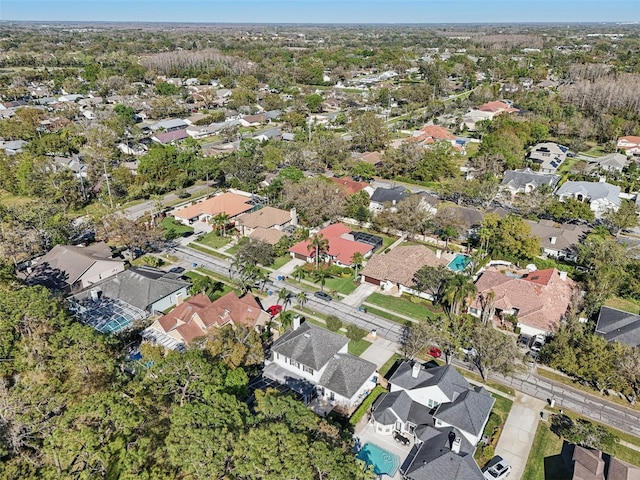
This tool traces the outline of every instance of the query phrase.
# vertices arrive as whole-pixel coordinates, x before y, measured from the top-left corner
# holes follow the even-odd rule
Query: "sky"
[[[554,22],[566,23],[595,22],[640,22],[640,0],[403,0],[217,0],[0,0],[0,20],[47,21],[184,22],[207,23],[451,23],[493,23]]]

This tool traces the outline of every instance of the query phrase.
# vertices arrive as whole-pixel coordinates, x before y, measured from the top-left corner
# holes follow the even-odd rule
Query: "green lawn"
[[[222,253],[203,246],[195,242],[191,242],[188,247],[205,254],[215,257],[224,259],[228,259],[231,258],[223,253]]]
[[[339,277],[327,278],[324,289],[329,292],[334,291],[347,295],[354,291],[357,287],[357,284],[355,284],[352,277],[345,278]]]
[[[230,236],[223,237],[218,235],[214,232],[209,232],[195,241],[196,242],[208,246],[212,248],[220,248],[228,244],[233,238]]]
[[[638,303],[618,297],[613,297],[606,300],[604,305],[613,308],[617,309],[634,314],[640,314],[640,306]]]
[[[236,244],[225,251],[227,253],[235,256],[238,252],[240,248],[240,244]]]
[[[548,423],[540,422],[534,440],[527,462],[522,480],[571,480],[572,476],[571,472],[567,471],[560,455],[564,441],[552,432]]]
[[[408,325],[412,323],[411,321],[394,315],[367,305],[366,308],[368,312],[391,321],[397,323],[401,325]]]
[[[162,228],[166,231],[172,229],[176,231],[180,235],[186,232],[192,232],[194,231],[193,227],[185,225],[179,222],[174,223],[174,219],[170,217],[165,217],[161,223]]]
[[[386,378],[387,373],[389,372],[396,362],[397,361],[403,357],[399,353],[394,353],[390,359],[379,369],[379,372],[382,376]]]
[[[368,341],[363,339],[358,341],[350,340],[348,344],[348,353],[349,353],[355,356],[360,356],[363,352],[367,350],[372,343]]]
[[[276,270],[280,268],[287,263],[292,260],[292,257],[287,254],[280,257],[275,257],[273,264],[269,267],[275,270]],[[233,248],[228,250],[231,254],[230,250],[231,250],[236,247],[231,247]]]
[[[502,433],[503,428],[513,404],[512,400],[505,398],[492,392],[492,396],[496,399],[483,434],[490,439],[490,447],[479,448],[474,452],[474,457],[479,466],[484,466],[493,457],[495,448]]]
[[[405,297],[398,297],[380,294],[378,293],[374,293],[365,300],[366,302],[398,313],[417,320],[428,318],[434,318],[438,315],[433,309],[427,307],[427,302],[414,303]]]

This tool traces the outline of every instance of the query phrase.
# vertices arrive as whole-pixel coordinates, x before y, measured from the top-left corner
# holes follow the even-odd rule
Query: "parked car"
[[[533,342],[530,348],[532,351],[536,352],[540,352],[540,351],[545,344],[547,338],[543,335],[539,334],[534,337]]]
[[[433,357],[434,358],[439,358],[442,356],[442,352],[441,351],[438,347],[434,346],[430,346],[428,351],[429,355]]]
[[[283,306],[278,304],[276,304],[267,308],[267,312],[272,316],[274,316],[282,312],[283,308]]]
[[[463,347],[462,350],[463,354],[464,352],[465,357],[474,357],[478,354],[477,353],[476,349],[470,346],[466,347]]]
[[[183,273],[186,270],[182,267],[177,266],[179,267],[174,267],[169,270],[169,272],[179,274]]]
[[[319,299],[327,301],[331,301],[332,299],[332,297],[328,294],[324,292],[320,291],[318,291],[314,293],[314,296]]]
[[[486,469],[483,474],[486,480],[500,480],[508,477],[510,473],[512,468],[503,458],[499,456],[495,456],[489,463]]]
[[[195,234],[194,233],[193,231],[185,231],[184,233],[183,231],[182,237],[189,237]]]

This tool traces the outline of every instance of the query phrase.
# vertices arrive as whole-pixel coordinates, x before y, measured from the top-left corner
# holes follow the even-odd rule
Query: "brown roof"
[[[355,181],[348,178],[340,178],[332,177],[331,180],[335,183],[341,186],[346,193],[350,195],[354,194],[360,191],[369,186],[369,183]]]
[[[188,344],[195,338],[205,336],[211,327],[221,327],[227,324],[240,324],[252,328],[257,324],[262,322],[268,315],[262,311],[256,300],[250,294],[239,298],[233,290],[212,303],[204,294],[199,294],[177,306],[170,312],[158,319],[155,323],[165,334],[171,334]]]
[[[250,238],[267,243],[271,245],[274,245],[278,243],[282,237],[287,236],[283,231],[275,229],[269,229],[258,227],[249,235],[249,239]]]
[[[525,221],[530,225],[532,234],[540,238],[542,247],[548,249],[561,251],[569,249],[579,244],[582,239],[590,230],[588,227],[571,224],[558,224],[550,220],[543,220],[536,222],[529,220]]]
[[[212,216],[222,213],[226,214],[232,218],[253,208],[253,205],[249,204],[250,199],[248,197],[230,192],[227,192],[220,195],[215,196],[204,201],[193,204],[185,208],[179,209],[172,212],[175,217],[190,219],[198,217],[204,214]]]
[[[359,160],[370,164],[374,166],[382,161],[382,154],[379,152],[365,152],[360,156]]]
[[[597,450],[592,450],[575,445],[573,456],[574,466],[574,473],[573,480],[605,480],[604,471],[605,463],[601,456],[601,452]]]
[[[265,228],[270,228],[275,226],[279,226],[291,221],[291,213],[287,210],[283,210],[269,206],[267,206],[259,210],[249,213],[243,215],[238,218],[237,222],[249,228],[256,228],[260,227]]]
[[[374,255],[367,263],[361,272],[363,276],[371,277],[377,280],[385,281],[385,280],[407,286],[413,285],[413,276],[420,268],[426,265],[435,267],[447,264],[447,260],[437,257],[435,252],[427,247],[422,245],[413,245],[411,246],[399,246],[386,253]]]
[[[518,277],[507,275],[493,268],[488,268],[480,277],[476,283],[478,295],[472,306],[477,309],[482,309],[481,297],[486,297],[489,292],[494,291],[494,308],[507,311],[518,309],[517,318],[521,324],[548,331],[554,331],[569,307],[576,286],[574,281],[567,277],[561,279],[561,272],[555,269],[549,269],[531,272]]]
[[[616,458],[612,457],[610,458],[607,480],[640,480],[640,468],[630,465]]]

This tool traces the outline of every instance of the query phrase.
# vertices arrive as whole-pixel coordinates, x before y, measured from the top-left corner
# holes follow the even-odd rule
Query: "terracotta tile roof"
[[[640,145],[640,136],[623,136],[618,139],[618,143],[619,142],[623,141],[627,143],[632,144]]]
[[[270,228],[275,226],[279,226],[291,221],[291,213],[287,210],[283,210],[269,206],[267,206],[256,211],[238,217],[237,222],[249,228],[255,228],[259,227],[266,228]]]
[[[374,166],[382,161],[382,154],[379,152],[365,152],[360,156],[359,160],[374,165]]]
[[[478,107],[478,110],[483,111],[496,113],[497,112],[516,112],[520,111],[516,108],[510,107],[507,103],[499,101],[491,101],[493,102],[488,102]]]
[[[369,183],[363,182],[359,182],[352,180],[348,178],[340,178],[332,177],[331,180],[332,181],[340,186],[347,194],[351,195],[356,193],[360,191],[369,186]]]
[[[449,141],[457,139],[453,134],[443,127],[435,125],[426,125],[419,130],[420,133],[409,139],[409,141],[416,142],[430,143],[434,143],[438,140],[445,140]]]
[[[215,196],[204,201],[193,204],[185,208],[179,209],[172,212],[175,217],[186,219],[192,219],[204,214],[208,215],[212,217],[220,213],[225,213],[232,218],[242,213],[252,210],[254,205],[248,204],[250,198],[230,192],[227,192],[220,195]]]
[[[482,309],[480,298],[493,290],[494,295],[494,304],[497,309],[507,311],[518,309],[517,318],[521,324],[547,331],[554,331],[569,307],[576,285],[574,281],[567,277],[562,280],[561,273],[555,269],[549,269],[531,272],[519,278],[507,275],[495,269],[487,269],[476,282],[478,295],[472,306],[477,309]]]
[[[420,268],[426,265],[436,267],[440,265],[446,265],[448,261],[443,258],[437,258],[436,254],[426,246],[420,245],[412,246],[398,246],[387,253],[377,254],[371,257],[361,272],[363,276],[370,277],[382,281],[388,281],[409,287],[413,285],[413,276]]]
[[[364,255],[368,253],[373,249],[373,245],[358,242],[348,237],[352,229],[341,223],[335,223],[317,232],[329,241],[328,255],[345,265],[351,265],[353,254],[359,252]],[[298,243],[290,248],[289,252],[310,258],[315,254],[309,248],[311,241],[310,239]]]
[[[221,327],[227,324],[240,324],[250,328],[262,323],[268,318],[268,314],[262,311],[255,299],[250,294],[239,298],[233,290],[212,303],[204,294],[199,294],[187,300],[156,321],[152,327],[178,340],[188,343],[199,337],[205,336],[211,327]]]

